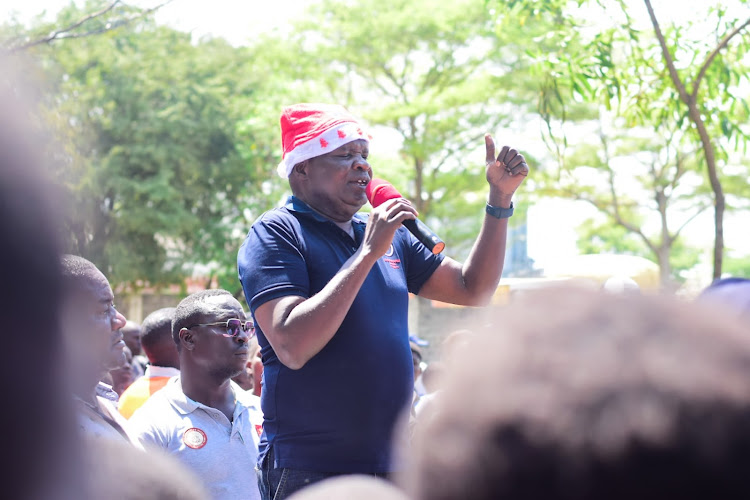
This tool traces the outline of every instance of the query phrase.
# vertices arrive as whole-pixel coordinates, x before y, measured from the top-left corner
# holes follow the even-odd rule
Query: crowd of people
[[[129,321],[116,309],[111,284],[103,272],[83,256],[65,254],[54,232],[54,210],[27,169],[35,157],[5,126],[0,135],[0,221],[2,261],[10,279],[1,280],[13,357],[1,368],[16,376],[8,394],[21,417],[4,413],[7,456],[15,459],[20,473],[4,477],[9,498],[149,498],[303,500],[344,498],[443,499],[746,498],[750,491],[750,359],[750,279],[719,279],[694,300],[643,293],[624,286],[593,290],[561,285],[530,293],[445,336],[430,364],[425,362],[425,347],[410,339],[407,314],[410,294],[460,305],[487,306],[502,273],[508,219],[513,213],[513,195],[530,171],[522,154],[507,145],[497,150],[492,136],[485,136],[488,202],[473,249],[464,264],[431,250],[403,222],[418,218],[414,205],[399,196],[374,205],[368,215],[361,214],[374,176],[369,157],[369,136],[362,123],[341,106],[304,103],[284,108],[281,117],[283,156],[276,172],[288,180],[291,195],[283,206],[266,212],[252,225],[238,255],[238,276],[247,306],[226,290],[210,289],[188,295],[172,307],[152,311],[140,322]],[[31,477],[35,459],[45,466],[45,481]],[[44,327],[27,334],[42,310]],[[19,367],[34,356],[44,368]]]

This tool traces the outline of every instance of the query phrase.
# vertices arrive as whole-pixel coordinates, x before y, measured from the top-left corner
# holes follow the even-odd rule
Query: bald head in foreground
[[[490,326],[473,338],[461,361],[455,364],[433,414],[415,429],[412,471],[400,480],[412,498],[437,500],[460,499],[665,499],[750,498],[750,336],[739,322],[718,315],[705,304],[682,303],[676,299],[642,295],[619,296],[576,289],[552,289],[532,293],[505,310],[498,310]]]

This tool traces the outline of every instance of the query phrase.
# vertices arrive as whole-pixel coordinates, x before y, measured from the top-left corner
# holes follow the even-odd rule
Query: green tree
[[[89,37],[108,32],[139,21],[145,18],[173,0],[168,0],[146,8],[141,8],[128,5],[120,0],[112,0],[105,2],[96,0],[87,2],[84,8],[80,10],[71,2],[68,14],[58,18],[53,22],[45,22],[42,16],[38,16],[31,30],[15,22],[7,22],[0,26],[0,52],[13,53],[23,52],[39,45],[50,44],[64,40],[71,39]]]
[[[750,20],[733,13],[723,5],[707,4],[701,6],[704,10],[685,25],[662,28],[649,0],[644,0],[644,10],[648,13],[652,29],[640,31],[626,3],[620,0],[577,3],[597,12],[590,17],[597,19],[597,29],[593,34],[572,16],[581,16],[581,11],[572,14],[559,8],[553,12],[564,20],[560,33],[564,42],[558,52],[538,52],[533,55],[539,64],[540,74],[545,82],[543,102],[550,123],[557,121],[559,125],[567,119],[564,111],[567,106],[588,102],[602,105],[623,119],[627,128],[644,127],[666,140],[660,151],[674,150],[673,160],[696,153],[700,168],[705,169],[713,199],[715,227],[713,261],[713,277],[721,276],[724,241],[723,228],[726,190],[739,192],[738,179],[747,179],[747,170],[738,175],[728,174],[742,164],[732,154],[739,150],[744,151],[748,137],[745,125],[749,109],[746,101],[747,57],[750,41],[747,31]],[[566,156],[567,140],[558,127],[553,149],[559,160]],[[518,1],[513,3],[528,10],[534,6],[546,8],[548,2]],[[608,19],[611,27],[603,26],[602,19]],[[568,167],[560,163],[561,170]],[[571,30],[576,25],[582,29]]]
[[[375,126],[383,126],[396,131],[400,137],[399,159],[387,163],[383,157],[374,158],[375,175],[387,178],[414,202],[421,216],[450,243],[449,250],[460,255],[468,252],[481,220],[481,208],[485,195],[483,135],[503,127],[523,123],[527,106],[535,94],[523,52],[533,43],[533,36],[544,32],[549,26],[531,22],[525,26],[497,23],[484,3],[470,0],[434,2],[423,0],[358,0],[354,3],[337,0],[327,0],[310,8],[309,21],[300,23],[293,41],[297,48],[293,54],[310,78],[318,80],[323,96],[344,104]],[[495,134],[496,140],[503,145],[503,136]]]
[[[240,125],[248,102],[253,101],[253,79],[248,77],[248,51],[234,48],[218,38],[192,42],[190,35],[144,21],[135,26],[50,47],[40,46],[30,51],[44,68],[50,87],[47,117],[58,122],[68,144],[67,153],[52,174],[67,188],[69,204],[65,230],[70,251],[90,258],[116,282],[135,286],[179,282],[198,268],[235,293],[241,293],[236,274],[236,252],[254,215],[268,204],[267,195],[259,186],[257,167],[247,152],[240,154],[238,143],[255,141]],[[255,148],[261,156],[266,148]]]
[[[639,135],[637,130],[632,129],[603,132],[601,122],[597,142],[591,141],[595,133],[587,134],[588,142],[579,142],[568,147],[564,160],[565,168],[547,172],[544,192],[587,202],[606,217],[605,225],[585,224],[579,231],[579,248],[587,252],[616,250],[649,258],[659,264],[662,287],[669,288],[674,280],[679,280],[679,272],[697,263],[698,252],[687,249],[679,238],[686,226],[712,204],[710,194],[702,181],[696,156],[679,149],[678,132],[667,137]]]

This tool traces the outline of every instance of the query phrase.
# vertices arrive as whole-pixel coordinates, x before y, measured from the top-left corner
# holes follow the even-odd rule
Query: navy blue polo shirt
[[[391,471],[390,449],[393,427],[402,410],[411,402],[413,387],[413,366],[408,334],[408,292],[417,293],[441,262],[442,255],[435,256],[402,227],[397,230],[390,249],[372,268],[338,331],[326,346],[299,370],[291,370],[281,363],[261,330],[257,330],[264,365],[262,399],[264,434],[261,440],[259,461],[272,446],[275,467],[325,472],[370,473]],[[310,297],[322,289],[359,247],[365,231],[366,217],[358,214],[353,218],[354,240],[336,224],[313,211],[299,199],[291,196],[285,206],[265,213],[253,225],[239,252],[238,267],[243,289],[253,314],[258,306],[270,300],[291,295]]]

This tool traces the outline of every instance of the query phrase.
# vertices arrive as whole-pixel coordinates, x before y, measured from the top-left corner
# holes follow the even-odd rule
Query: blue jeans
[[[345,475],[345,473],[308,471],[285,468],[274,468],[273,463],[273,447],[268,449],[259,467],[255,467],[258,478],[258,484],[262,500],[283,500],[292,494],[305,487],[331,477]],[[372,474],[384,478],[386,474]]]

